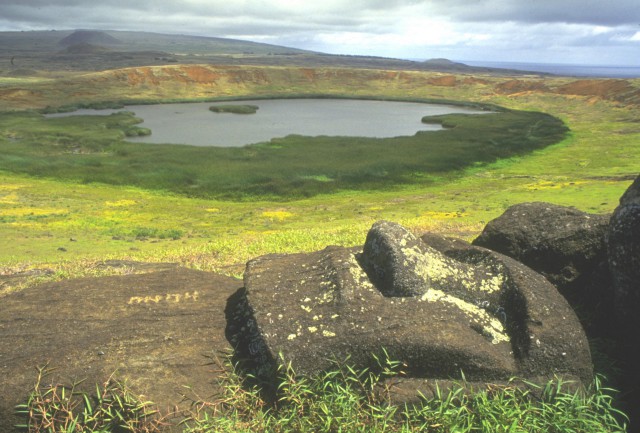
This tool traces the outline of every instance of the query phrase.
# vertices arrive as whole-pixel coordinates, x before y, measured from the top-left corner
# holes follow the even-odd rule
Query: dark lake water
[[[439,125],[422,124],[422,116],[455,113],[483,113],[487,112],[452,105],[383,101],[337,99],[275,99],[232,102],[143,105],[126,106],[126,110],[132,111],[145,121],[139,126],[151,129],[153,135],[133,138],[127,141],[151,143],[170,143],[202,146],[237,147],[294,134],[309,136],[342,136],[389,137],[414,135],[417,131],[442,129]],[[210,112],[209,106],[227,104],[250,104],[260,107],[255,114],[247,115]],[[83,114],[108,114],[117,110],[81,110],[64,115]]]

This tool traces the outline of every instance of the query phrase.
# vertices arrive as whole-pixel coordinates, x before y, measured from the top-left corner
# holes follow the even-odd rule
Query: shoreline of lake
[[[213,113],[208,109],[212,106],[229,104],[230,101],[181,103],[125,106],[124,110],[132,111],[144,121],[138,126],[151,129],[152,135],[126,139],[131,142],[164,144],[168,143],[198,146],[239,147],[292,135],[315,136],[344,136],[386,138],[400,136],[410,136],[420,131],[434,131],[442,129],[442,125],[422,123],[421,119],[426,116],[454,113],[467,113],[480,114],[489,112],[478,109],[448,104],[380,100],[329,98],[302,98],[298,99],[266,99],[238,100],[243,104],[260,106],[258,112],[248,117],[235,115],[231,113]],[[108,110],[80,110],[73,112],[47,115],[53,117],[75,115],[104,115],[123,110],[112,109]]]

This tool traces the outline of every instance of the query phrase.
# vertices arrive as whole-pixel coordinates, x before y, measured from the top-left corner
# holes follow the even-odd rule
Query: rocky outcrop
[[[640,180],[639,176],[621,197],[619,206],[615,210],[610,223],[607,241],[607,248],[610,268],[612,273],[614,292],[614,300],[616,315],[623,329],[627,329],[634,339],[637,348],[640,343],[640,313]]]
[[[632,427],[640,425],[640,376],[637,367],[640,356],[640,316],[638,312],[640,308],[640,177],[638,177],[620,199],[620,204],[612,216],[587,214],[574,209],[545,203],[525,203],[513,206],[487,225],[482,234],[472,243],[500,252],[518,260],[544,275],[558,288],[579,312],[588,334],[608,343],[598,349],[606,363],[600,362],[599,368],[606,370],[614,388],[621,390],[623,408],[630,417]]]
[[[613,297],[605,243],[605,235],[608,229],[610,215],[589,214],[572,208],[546,203],[537,202],[517,204],[507,209],[502,215],[488,223],[479,237],[474,240],[472,244],[496,251],[515,259],[545,276],[575,306],[587,311],[591,322],[595,327],[599,327],[611,321]]]
[[[141,274],[79,279],[45,284],[6,295],[0,302],[0,433],[14,432],[13,425],[23,422],[15,412],[15,405],[26,401],[36,382],[38,366],[54,369],[52,375],[45,378],[42,384],[58,383],[68,385],[84,380],[79,389],[95,396],[96,384],[102,384],[111,377],[128,383],[132,391],[155,403],[163,414],[190,407],[183,400],[183,394],[193,398],[208,398],[216,392],[216,373],[210,364],[219,351],[229,348],[225,333],[226,324],[225,311],[228,297],[243,285],[240,280],[211,273],[164,265],[162,270]]]
[[[439,380],[459,379],[461,370],[468,380],[481,383],[500,381],[516,376],[542,383],[555,375],[588,382],[592,374],[589,348],[582,328],[565,300],[545,278],[511,259],[485,249],[441,239],[430,246],[399,225],[382,221],[374,225],[363,248],[332,247],[311,254],[271,255],[258,258],[247,263],[244,291],[230,308],[232,316],[228,332],[238,352],[250,360],[252,372],[273,381],[276,367],[285,359],[300,374],[319,372],[332,366],[332,360],[346,360],[358,367],[370,366],[372,357],[384,348],[392,359],[402,361],[409,376],[423,384]]]
[[[624,376],[620,388],[627,406],[626,410],[630,417],[631,427],[637,432],[640,428],[640,372],[637,367],[640,362],[640,182],[640,175],[621,197],[619,206],[615,210],[610,223],[607,239],[607,248],[614,293],[614,321],[617,325],[615,336],[619,342],[618,350],[619,352],[618,361],[620,361]]]

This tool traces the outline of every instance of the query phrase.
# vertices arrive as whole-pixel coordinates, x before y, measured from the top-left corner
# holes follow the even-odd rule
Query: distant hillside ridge
[[[424,61],[423,64],[428,65],[436,66],[453,67],[463,67],[467,68],[470,66],[463,63],[455,62],[445,58],[432,58],[434,59],[429,59]]]
[[[102,31],[88,30],[78,30],[59,41],[58,44],[65,47],[88,44],[89,45],[122,45],[123,42],[107,33]]]
[[[161,66],[167,63],[229,65],[324,67],[435,71],[449,73],[515,75],[540,75],[544,74],[505,69],[471,66],[445,59],[434,59],[423,61],[360,55],[338,55],[258,42],[209,36],[201,36],[128,31],[96,30],[75,30],[27,31],[21,32],[0,32],[0,63],[9,63],[12,68],[46,71],[103,71],[134,67]],[[59,55],[62,49],[64,55],[73,55],[73,60]],[[74,47],[70,52],[64,49]],[[108,50],[93,47],[106,47]]]
[[[104,46],[87,43],[80,43],[71,45],[64,49],[63,53],[70,54],[89,54],[102,53],[110,51],[110,49]]]
[[[165,34],[145,32],[125,31],[112,31],[78,30],[60,40],[58,44],[66,46],[84,43],[95,45],[120,45],[122,49],[129,51],[165,51],[175,53],[204,55],[211,54],[291,54],[310,53],[310,51],[256,42],[225,38],[177,34]]]
[[[36,109],[65,104],[83,104],[110,101],[125,101],[129,104],[144,101],[212,100],[218,98],[252,98],[282,96],[310,96],[342,94],[343,89],[357,89],[360,94],[377,95],[392,92],[402,93],[414,88],[422,88],[424,97],[442,100],[444,95],[465,94],[481,86],[483,94],[513,97],[542,93],[584,98],[589,104],[602,100],[615,101],[622,104],[640,106],[640,90],[633,80],[572,80],[537,77],[516,78],[485,75],[473,76],[466,74],[444,74],[440,72],[341,68],[320,68],[300,67],[196,64],[192,65],[177,64],[172,65],[125,68],[84,74],[70,79],[51,80],[33,84],[28,89],[20,85],[3,87],[0,91],[0,110],[24,108]]]
[[[74,29],[75,30],[22,31],[14,31],[0,32],[0,51],[6,51],[11,55],[15,54],[21,56],[44,56],[66,47],[85,43],[100,46],[116,47],[120,50],[127,51],[163,51],[182,54],[205,55],[236,54],[272,55],[314,53],[311,51],[257,42],[217,37],[187,35],[183,34],[165,34],[145,32],[108,30]]]

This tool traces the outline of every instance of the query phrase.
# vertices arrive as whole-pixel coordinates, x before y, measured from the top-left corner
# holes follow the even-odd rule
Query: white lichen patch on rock
[[[426,255],[422,249],[417,246],[409,248],[404,248],[402,251],[406,258],[404,264],[405,267],[414,269],[415,274],[427,283],[444,281],[449,278],[456,277],[458,272],[456,268],[446,262],[448,261],[435,252]]]
[[[505,277],[502,273],[497,275],[487,275],[487,279],[481,279],[478,286],[477,284],[475,287],[484,292],[493,293],[499,291],[503,286],[505,282]]]
[[[366,290],[369,289],[374,289],[374,286],[369,279],[369,278],[358,262],[354,254],[350,254],[347,262],[349,271],[355,283],[360,287]]]
[[[503,342],[509,342],[510,340],[501,322],[487,313],[486,311],[479,307],[456,297],[447,294],[440,290],[430,289],[420,297],[421,301],[446,303],[455,306],[475,323],[481,327],[484,334],[491,336],[493,345]]]
[[[484,278],[477,273],[473,272],[470,268],[464,269],[455,261],[432,249],[424,249],[417,246],[407,248],[403,248],[402,251],[406,258],[404,262],[405,267],[414,269],[415,274],[424,281],[427,289],[433,285],[440,287],[450,285],[452,280],[457,282],[467,290],[472,292],[477,290],[490,294],[500,291],[505,281],[504,275],[500,274],[497,275],[485,274]]]
[[[323,291],[323,292],[320,296],[315,298],[315,301],[320,305],[331,302],[335,299],[332,293],[328,291]]]
[[[382,221],[374,224],[363,247],[328,247],[321,251],[285,255],[273,254],[250,262],[244,276],[245,288],[238,302],[238,318],[229,329],[236,330],[238,347],[243,356],[264,355],[260,362],[256,361],[256,376],[264,374],[270,381],[280,361],[273,354],[282,354],[301,375],[314,374],[332,368],[331,359],[347,359],[360,369],[371,364],[371,353],[379,353],[382,347],[407,366],[408,377],[420,382],[457,377],[460,371],[471,372],[480,385],[519,376],[536,384],[539,377],[544,382],[558,372],[568,372],[567,380],[584,377],[586,383],[592,379],[588,344],[571,309],[554,287],[545,279],[528,268],[491,251],[435,234],[424,234],[420,238],[395,223]]]

